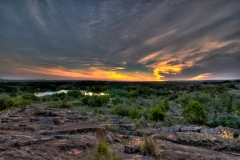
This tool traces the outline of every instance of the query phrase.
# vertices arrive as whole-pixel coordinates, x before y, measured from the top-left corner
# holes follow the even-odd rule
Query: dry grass
[[[121,158],[115,153],[114,149],[111,149],[106,141],[105,134],[106,133],[101,132],[99,133],[96,134],[96,135],[98,138],[98,142],[96,146],[92,148],[90,148],[85,151],[85,156],[81,159],[84,160],[121,160]]]
[[[142,154],[146,155],[150,155],[154,157],[159,157],[160,159],[160,156],[158,152],[158,147],[154,140],[153,139],[148,137],[149,138],[145,137],[143,141],[140,145],[140,150]]]

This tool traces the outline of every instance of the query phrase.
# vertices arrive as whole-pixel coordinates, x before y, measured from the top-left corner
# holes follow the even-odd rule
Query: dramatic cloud
[[[106,0],[102,1],[94,0],[82,1],[72,0],[68,1],[62,0],[0,0],[0,78],[13,79],[69,79],[118,80],[141,81],[170,80],[190,80],[213,79],[240,79],[240,1],[232,0],[204,1],[192,0],[158,0],[137,0],[133,1],[123,0]]]
[[[212,74],[210,73],[204,73],[206,74],[201,74],[192,78],[188,79],[189,80],[206,80],[204,79],[210,78],[208,77]]]

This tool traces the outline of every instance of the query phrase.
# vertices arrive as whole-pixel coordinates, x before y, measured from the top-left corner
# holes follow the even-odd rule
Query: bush
[[[128,107],[122,105],[118,105],[114,110],[114,112],[113,110],[114,114],[122,116],[129,116],[129,111],[130,111]]]
[[[117,96],[122,97],[126,97],[128,93],[126,90],[122,89],[112,89],[110,92],[110,96],[113,97]]]
[[[67,108],[68,109],[73,107],[72,103],[69,103],[65,101],[58,101],[56,102],[51,102],[49,106],[49,107],[56,108]]]
[[[133,90],[132,89],[129,93],[128,91],[127,97],[130,98],[136,98],[138,95],[137,91]]]
[[[33,94],[24,94],[26,95],[22,95],[22,99],[32,101],[37,101],[39,98]]]
[[[164,114],[163,110],[161,106],[158,106],[154,107],[154,108],[150,110],[151,118],[151,119],[157,121],[165,119],[164,118]]]
[[[73,107],[74,106],[70,103],[64,102],[60,105],[60,108],[67,108],[68,109]]]
[[[8,96],[4,96],[6,97],[2,97],[0,100],[0,110],[4,110],[9,108],[13,106],[14,105],[14,101]]]
[[[141,117],[141,115],[140,115],[138,110],[137,109],[133,109],[129,111],[129,115],[131,119],[136,119]]]
[[[142,117],[143,109],[141,106],[136,105],[136,106],[129,110],[129,115],[131,119],[138,119]]]
[[[112,103],[115,105],[123,103],[123,101],[118,95],[117,97],[112,99]]]
[[[82,94],[81,92],[77,90],[72,90],[74,91],[68,91],[67,94],[69,97],[75,98],[79,98],[83,95]]]
[[[163,104],[164,110],[165,112],[169,110],[170,108],[170,106],[167,99],[164,99]]]
[[[109,100],[109,96],[85,96],[82,98],[82,102],[85,106],[86,105],[94,107],[100,107],[107,104]]]
[[[227,114],[219,116],[215,122],[215,125],[213,126],[218,126],[220,125],[226,127],[236,128],[236,129],[240,128],[240,118],[238,116],[234,116],[229,114]]]
[[[197,101],[190,101],[188,105],[184,108],[183,112],[183,116],[187,121],[187,122],[195,124],[203,124],[206,117],[206,111],[204,107]]]
[[[164,120],[165,125],[169,127],[170,126],[174,126],[172,125],[176,124],[173,117],[171,111],[170,113],[169,111],[165,113]]]

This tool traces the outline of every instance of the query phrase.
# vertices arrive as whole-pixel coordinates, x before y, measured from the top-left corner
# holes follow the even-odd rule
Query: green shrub
[[[68,91],[67,94],[69,97],[75,98],[79,98],[83,95],[82,94],[81,92],[77,90],[72,90],[74,91]]]
[[[118,95],[117,97],[112,99],[112,103],[115,105],[123,103],[123,101]]]
[[[64,102],[60,105],[60,108],[68,108],[68,109],[73,107],[74,106],[70,103]]]
[[[37,101],[39,98],[33,94],[24,94],[26,95],[22,95],[22,98],[25,100],[33,101]]]
[[[68,108],[68,109],[73,107],[72,103],[69,103],[65,101],[60,101],[60,100],[56,102],[51,102],[49,105],[49,107],[56,108]]]
[[[129,116],[129,111],[130,111],[128,107],[121,105],[119,105],[115,107],[113,113],[114,111],[114,114],[122,116]]]
[[[88,105],[88,99],[91,97],[89,96],[85,96],[81,99],[82,101],[82,102],[84,105]]]
[[[164,114],[163,110],[161,106],[158,106],[154,107],[154,108],[150,110],[151,118],[151,119],[157,121],[165,119],[164,118]]]
[[[226,127],[236,128],[236,129],[240,128],[240,118],[238,116],[234,116],[229,114],[225,114],[220,116],[219,116],[216,121],[215,120],[214,126],[218,126],[220,125]]]
[[[139,109],[133,109],[129,111],[129,115],[131,119],[137,119],[141,117],[141,115],[138,110]]]
[[[10,98],[12,97],[6,96],[5,97],[1,97],[0,100],[0,110],[4,110],[9,108],[13,106],[14,105],[14,101]]]
[[[133,90],[132,89],[129,93],[128,91],[127,97],[130,98],[136,98],[138,95],[137,91]]]
[[[173,118],[172,113],[168,111],[167,113],[166,111],[164,118],[164,122],[166,126],[172,126],[176,123],[175,122]]]
[[[109,101],[109,96],[94,96],[95,100],[95,104],[93,104],[97,107],[100,107],[107,104]]]
[[[206,117],[206,111],[204,107],[197,101],[190,101],[188,105],[184,108],[183,112],[183,116],[187,121],[187,122],[195,124],[203,124]]]
[[[94,107],[100,107],[107,104],[109,100],[109,96],[85,96],[82,98],[82,102],[85,106],[86,105]]]
[[[163,107],[165,112],[169,110],[170,108],[170,106],[167,99],[164,99],[163,103]]]

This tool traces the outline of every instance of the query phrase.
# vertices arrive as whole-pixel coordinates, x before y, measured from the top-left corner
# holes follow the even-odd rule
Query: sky
[[[240,0],[129,0],[15,0],[0,0],[0,78],[7,79],[86,80],[141,81],[197,80],[240,79]]]

